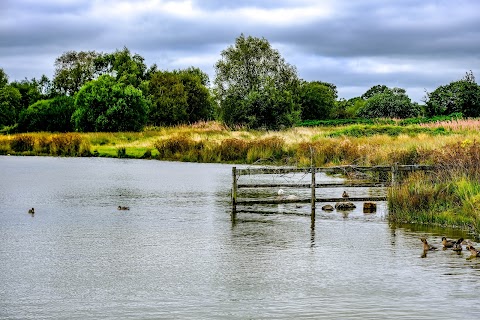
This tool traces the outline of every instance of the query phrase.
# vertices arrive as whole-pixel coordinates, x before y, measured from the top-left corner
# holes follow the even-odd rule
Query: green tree
[[[75,110],[74,103],[74,98],[70,96],[58,96],[54,98],[46,100],[40,100],[30,106],[20,114],[19,121],[19,130],[22,131],[35,132],[33,131],[68,132],[73,131],[73,127],[71,122],[71,118]]]
[[[345,99],[341,99],[336,101],[335,107],[331,115],[335,119],[340,119],[344,118],[349,119],[357,117],[359,112],[364,106],[366,102],[363,98],[359,97],[355,97],[347,100]]]
[[[387,86],[383,85],[375,85],[366,91],[361,97],[362,99],[367,100],[377,94],[378,94],[391,91]]]
[[[23,110],[27,109],[30,105],[40,100],[45,98],[41,92],[41,88],[38,81],[34,78],[30,80],[26,79],[20,81],[16,81],[9,84],[16,88],[20,92],[21,96],[21,104],[19,109],[17,115]]]
[[[98,61],[103,55],[94,51],[67,51],[55,59],[55,71],[53,79],[53,86],[58,93],[62,95],[68,95],[73,96],[86,83],[98,77],[102,72],[101,66],[99,66]]]
[[[375,94],[366,100],[364,107],[359,112],[359,116],[367,118],[403,118],[416,117],[420,115],[421,109],[417,103],[412,103],[411,100],[406,93],[404,89],[396,88],[390,89],[388,88],[380,93]]]
[[[480,116],[480,87],[476,82],[471,70],[463,79],[449,83],[448,85],[441,86],[430,93],[427,92],[427,99],[425,108],[427,115],[431,116],[438,115],[448,115],[454,113],[461,113],[467,117],[476,117]]]
[[[151,104],[149,112],[149,122],[154,125],[171,125],[186,122],[188,117],[187,108],[188,102],[186,90],[178,75],[172,72],[163,72],[159,71],[151,76],[148,89]]]
[[[322,82],[305,82],[300,86],[299,97],[301,108],[301,116],[302,120],[320,120],[329,118],[335,106],[336,94],[336,86]]]
[[[17,120],[17,117],[21,109],[22,97],[18,89],[11,85],[6,85],[0,88],[0,128],[3,126],[10,126],[15,124]]]
[[[147,102],[140,90],[124,83],[118,82],[112,77],[108,75],[102,75],[96,80],[89,82],[80,89],[75,98],[75,106],[76,110],[72,117],[75,129],[79,131],[105,131],[109,132],[120,131],[139,131],[143,129],[147,119],[147,111],[148,107]]]
[[[0,89],[7,85],[8,83],[8,76],[2,68],[0,68]]]
[[[117,82],[119,82],[136,87],[139,87],[143,81],[147,79],[147,76],[152,74],[156,69],[156,65],[152,66],[152,70],[148,70],[143,57],[138,54],[132,54],[128,48],[125,47],[121,50],[117,50],[113,53],[103,55],[100,59],[97,60],[97,66],[100,66],[100,69],[105,70],[107,73],[116,78]]]
[[[149,117],[149,123],[156,125],[170,125],[182,123],[192,123],[201,120],[207,120],[213,118],[213,106],[209,91],[205,84],[208,83],[208,76],[198,69],[192,68],[182,70],[178,70],[171,72],[166,71],[162,72],[158,71],[152,75],[148,83],[148,96],[151,102]]]
[[[242,35],[236,39],[235,44],[222,51],[221,58],[215,65],[216,76],[214,82],[214,89],[220,109],[220,115],[223,121],[230,125],[241,124],[253,126],[258,125],[274,128],[280,125],[291,126],[298,117],[299,106],[294,103],[293,108],[284,108],[284,102],[290,100],[285,97],[295,96],[298,90],[299,82],[295,68],[284,61],[279,52],[271,47],[269,42],[265,38],[246,37]],[[268,117],[262,119],[263,110],[256,111],[255,108],[268,108],[269,114],[277,115],[277,118],[264,122]],[[270,93],[274,94],[266,100],[265,95]],[[260,101],[269,101],[264,104],[259,104]],[[285,114],[281,112],[289,112],[290,114]],[[280,101],[274,101],[277,97]],[[287,120],[292,122],[286,124]],[[240,108],[244,110],[236,110]]]

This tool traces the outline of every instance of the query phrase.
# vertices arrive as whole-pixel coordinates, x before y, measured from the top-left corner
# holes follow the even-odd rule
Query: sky
[[[162,70],[183,69],[192,66],[200,68],[209,75],[212,82],[215,76],[214,64],[221,58],[221,51],[233,45],[240,34],[267,39],[273,48],[279,51],[286,62],[296,67],[299,78],[309,81],[324,81],[336,84],[340,98],[348,99],[362,94],[376,84],[404,88],[412,100],[422,103],[426,92],[431,92],[438,87],[463,78],[470,70],[480,80],[480,0],[237,0],[233,1],[205,0],[0,0],[0,67],[7,73],[10,81],[53,76],[55,59],[67,51],[94,51],[108,53],[125,48],[144,57],[148,67],[155,63]]]

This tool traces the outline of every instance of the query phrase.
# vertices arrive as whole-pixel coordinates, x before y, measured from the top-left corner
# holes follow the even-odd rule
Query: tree
[[[162,72],[158,71],[152,75],[148,83],[148,96],[151,102],[151,106],[149,116],[149,123],[156,125],[166,124],[170,125],[182,123],[192,123],[201,120],[207,120],[212,118],[213,114],[213,106],[208,88],[203,84],[208,82],[208,76],[198,69],[193,68],[189,68],[184,70],[178,70],[171,72],[166,71]]]
[[[23,110],[27,109],[30,105],[44,98],[41,91],[38,81],[34,78],[30,80],[26,79],[19,82],[16,81],[9,84],[16,88],[20,92],[21,96],[21,103],[17,115]]]
[[[351,118],[355,118],[359,112],[364,106],[366,102],[363,98],[359,97],[355,97],[348,100],[342,99],[336,101],[335,107],[331,115],[333,119]]]
[[[7,85],[8,83],[8,76],[2,68],[0,68],[0,89]]]
[[[220,115],[224,122],[231,125],[239,124],[250,125],[260,125],[269,128],[279,127],[284,125],[291,126],[293,122],[287,124],[285,120],[297,121],[299,106],[295,104],[291,107],[284,108],[284,102],[290,100],[286,97],[295,95],[298,89],[299,82],[295,68],[284,61],[278,51],[272,48],[267,40],[253,37],[246,37],[242,35],[236,39],[235,44],[222,51],[221,58],[215,65],[216,76],[214,83],[216,97],[220,107]],[[266,113],[277,115],[277,118],[265,123],[266,118],[260,116]],[[268,110],[257,111],[256,107],[268,108]],[[265,104],[259,105],[259,96],[261,101],[269,101]],[[270,93],[275,94],[267,99],[265,95]],[[281,99],[277,102],[275,98]],[[282,114],[286,112],[291,114]]]
[[[33,131],[68,132],[73,131],[73,127],[71,122],[71,118],[75,110],[74,103],[74,98],[69,96],[58,96],[51,99],[38,101],[30,106],[20,114],[19,121],[19,130],[33,132]]]
[[[0,127],[13,125],[16,123],[17,117],[21,109],[22,97],[18,89],[11,85],[6,85],[0,88]]]
[[[323,82],[305,82],[301,84],[299,96],[301,108],[301,116],[302,120],[317,120],[329,118],[335,106],[336,92],[336,86],[332,84],[328,84]]]
[[[98,77],[102,72],[102,67],[98,61],[103,55],[94,51],[68,51],[65,52],[55,60],[55,71],[53,81],[53,86],[58,93],[60,94],[73,96],[86,83]]]
[[[143,129],[147,119],[147,102],[143,96],[142,92],[131,85],[117,82],[114,78],[108,75],[102,75],[96,80],[89,82],[80,89],[75,98],[75,106],[76,110],[72,117],[76,131],[105,131],[109,132],[120,131],[139,131]]]
[[[427,92],[426,111],[428,116],[441,115],[448,115],[454,113],[461,113],[467,117],[476,117],[480,116],[480,87],[476,82],[473,73],[470,71],[464,78],[458,81],[454,81],[447,85],[441,86],[436,89],[431,93]]]
[[[359,116],[367,118],[406,118],[419,116],[421,111],[420,106],[416,103],[412,103],[411,100],[406,93],[404,89],[396,88],[390,89],[388,88],[380,93],[375,94],[366,100],[364,107],[359,112]]]
[[[387,91],[391,91],[387,86],[383,85],[375,85],[366,91],[361,97],[362,99],[367,100],[377,94],[383,93]]]
[[[187,115],[187,94],[179,76],[172,72],[164,72],[158,71],[150,78],[148,90],[151,106],[149,112],[149,122],[154,125],[169,125],[187,122],[188,113]]]
[[[117,50],[113,53],[104,55],[96,61],[99,67],[115,78],[117,82],[119,82],[136,87],[139,87],[142,82],[147,79],[147,75],[152,74],[156,69],[156,65],[152,66],[153,70],[148,70],[143,57],[138,54],[132,55],[128,48],[125,47],[121,50]]]

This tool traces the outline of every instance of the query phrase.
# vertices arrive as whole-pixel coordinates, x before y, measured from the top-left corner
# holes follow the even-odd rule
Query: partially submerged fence
[[[345,201],[345,197],[317,197],[317,188],[364,187],[379,187],[383,188],[394,185],[398,182],[398,178],[402,173],[423,170],[432,170],[433,166],[421,165],[370,166],[350,166],[318,167],[300,168],[290,167],[245,168],[243,169],[232,168],[232,176],[233,180],[232,191],[232,219],[236,219],[237,207],[243,205],[260,205],[290,203],[310,203],[312,226],[315,219],[316,202],[336,202]],[[275,197],[245,198],[239,197],[240,191],[244,189],[255,189],[258,188],[285,188],[310,189],[310,196],[296,197]],[[300,173],[310,176],[310,183],[239,183],[239,178],[242,176],[291,174]],[[341,183],[316,183],[316,173],[341,174],[346,177],[345,181]],[[348,201],[385,201],[387,196],[374,196],[362,197],[348,196]]]

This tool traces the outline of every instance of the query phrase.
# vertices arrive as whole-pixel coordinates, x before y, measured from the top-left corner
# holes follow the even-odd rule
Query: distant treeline
[[[337,89],[334,84],[321,81],[304,81],[299,78],[295,67],[285,62],[278,51],[272,48],[265,38],[246,37],[242,34],[236,39],[234,44],[223,50],[215,68],[216,74],[212,84],[206,73],[195,67],[174,71],[159,70],[156,64],[147,67],[142,56],[133,53],[127,48],[110,53],[91,51],[67,51],[54,60],[55,70],[52,80],[43,74],[42,78],[9,82],[8,75],[0,67],[0,132],[22,132],[45,131],[60,132],[141,131],[146,126],[161,126],[194,123],[199,121],[216,120],[232,127],[279,129],[300,125],[304,126],[379,122],[381,118],[397,119],[416,118],[410,123],[429,117],[461,114],[465,117],[480,117],[480,87],[471,71],[462,79],[439,87],[430,93],[426,93],[425,105],[412,102],[403,88],[390,88],[384,85],[373,86],[362,95],[348,100],[338,98]]]

